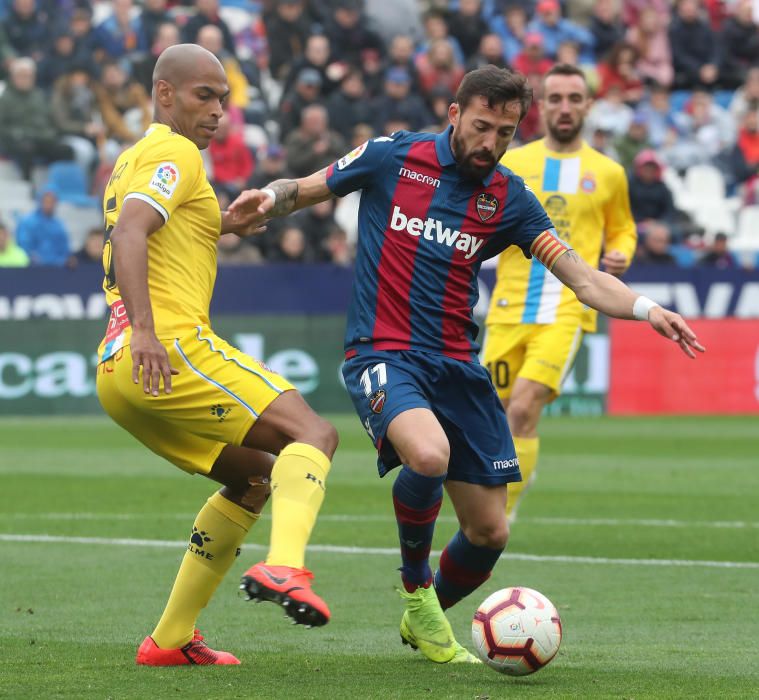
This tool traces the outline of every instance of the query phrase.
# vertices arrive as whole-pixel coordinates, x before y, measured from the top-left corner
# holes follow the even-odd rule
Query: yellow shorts
[[[530,324],[496,324],[488,326],[483,351],[483,363],[488,369],[499,396],[503,399],[509,398],[516,378],[521,377],[546,385],[558,396],[565,377],[572,365],[584,333],[578,323]]]
[[[97,367],[97,393],[101,404],[110,417],[154,452],[187,472],[208,474],[225,444],[239,445],[258,417],[276,397],[294,387],[280,376],[218,337],[210,329],[199,327],[180,339],[162,341],[167,349],[171,366],[179,370],[179,374],[172,377],[172,394],[161,393],[156,397],[143,393],[142,380],[136,385],[132,380],[132,362],[129,347],[123,348]]]

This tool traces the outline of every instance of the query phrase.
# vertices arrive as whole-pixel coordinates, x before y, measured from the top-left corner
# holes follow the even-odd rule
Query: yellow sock
[[[515,437],[513,438],[522,476],[522,482],[508,483],[508,489],[506,513],[508,518],[511,520],[515,513],[519,501],[525,489],[528,488],[534,476],[539,452],[539,437],[533,438]]]
[[[251,526],[255,523],[259,516],[248,511],[233,503],[217,492],[211,496],[196,517],[187,551],[184,556],[166,607],[152,635],[157,645],[162,648],[179,648],[191,641],[199,612],[206,606],[217,587],[239,554],[239,548]]]
[[[324,497],[326,478],[330,468],[330,462],[326,455],[313,446],[302,443],[292,443],[282,450],[273,466],[271,477],[271,497],[272,519],[270,548],[266,563],[273,566],[284,566],[303,568],[306,546]]]

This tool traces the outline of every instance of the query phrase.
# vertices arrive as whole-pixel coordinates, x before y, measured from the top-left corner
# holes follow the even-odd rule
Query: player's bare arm
[[[228,214],[238,222],[251,227],[256,226],[261,227],[268,219],[285,216],[295,211],[335,197],[327,185],[327,172],[326,168],[304,178],[276,180],[260,190],[246,190],[229,206]]]
[[[595,269],[582,260],[573,250],[569,249],[558,257],[551,270],[553,274],[574,291],[578,299],[585,304],[612,317],[623,319],[633,319],[637,317],[634,308],[639,296],[623,283],[612,275]],[[695,358],[694,350],[704,352],[705,348],[699,343],[696,336],[679,314],[654,304],[648,311],[647,320],[658,333],[676,342],[688,357]]]
[[[170,366],[167,352],[156,336],[148,284],[148,237],[164,224],[163,218],[152,206],[138,199],[127,199],[110,237],[113,258],[119,289],[132,329],[130,344],[133,366],[132,376],[134,383],[139,383],[139,373],[142,366],[143,392],[158,396],[162,377],[165,393],[171,393],[171,376],[179,372]]]

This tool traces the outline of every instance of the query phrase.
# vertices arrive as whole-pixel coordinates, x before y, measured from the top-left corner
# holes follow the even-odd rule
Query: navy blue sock
[[[488,579],[503,550],[473,545],[460,529],[445,548],[441,556],[438,570],[435,574],[434,584],[442,608],[447,609],[472,592]]]
[[[402,561],[401,573],[404,586],[409,593],[420,587],[430,587],[432,580],[432,574],[429,559],[435,524],[442,502],[444,476],[430,477],[418,474],[404,464],[395,482],[393,488],[393,499],[399,535]]]

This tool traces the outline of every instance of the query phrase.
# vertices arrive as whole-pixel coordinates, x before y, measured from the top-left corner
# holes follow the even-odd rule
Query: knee
[[[509,525],[507,519],[504,517],[499,519],[478,524],[464,529],[464,534],[471,543],[476,546],[497,550],[501,550],[505,549],[508,542],[509,534]]]
[[[528,396],[522,396],[520,397],[512,397],[507,411],[507,415],[509,426],[513,434],[519,436],[530,432],[535,427],[537,420],[536,415],[539,416],[541,406],[536,407]]]
[[[450,455],[450,447],[446,444],[437,444],[423,443],[415,446],[411,454],[406,455],[406,461],[409,467],[414,471],[425,476],[440,476],[447,472]]]
[[[320,417],[318,420],[319,438],[323,446],[322,450],[331,458],[334,454],[339,443],[339,436],[335,427],[328,421]]]

